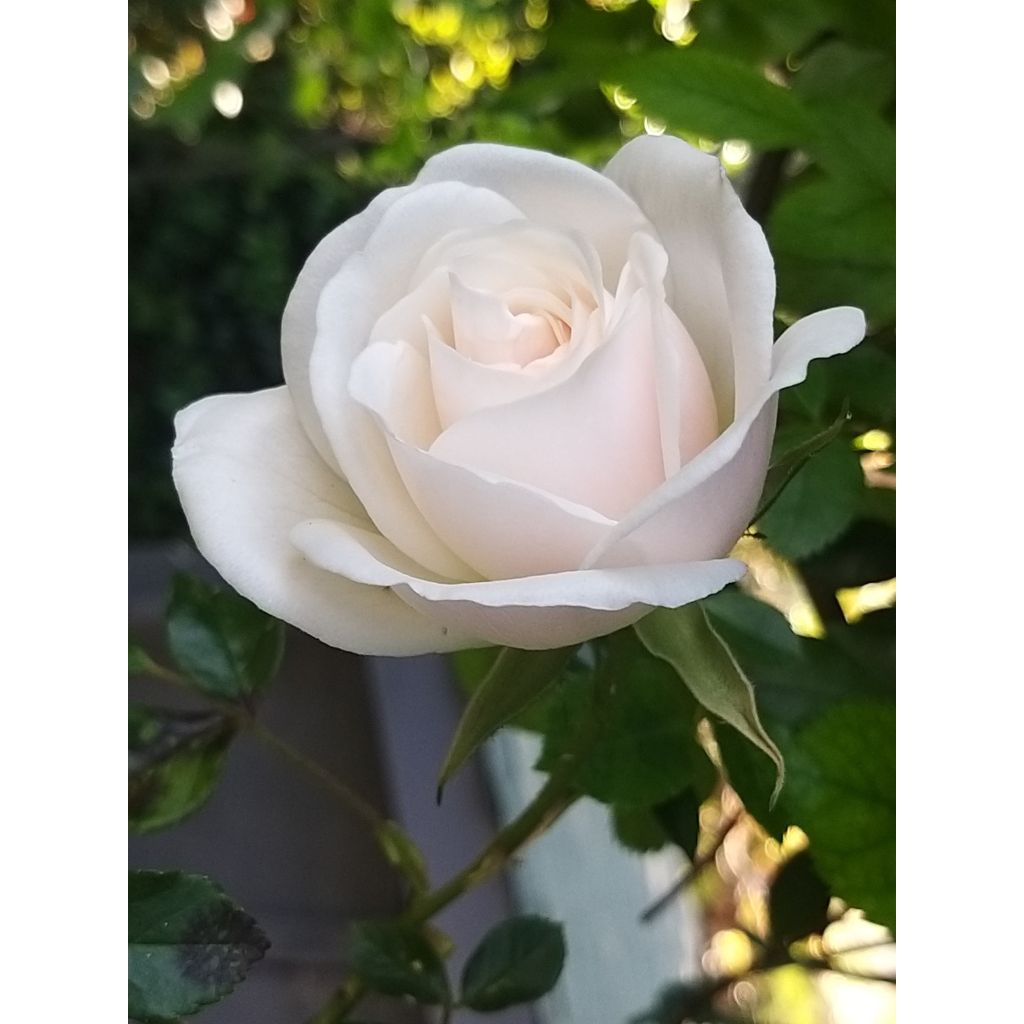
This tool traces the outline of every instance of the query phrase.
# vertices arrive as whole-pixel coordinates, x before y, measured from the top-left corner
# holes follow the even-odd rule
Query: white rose
[[[840,308],[806,317],[773,342],[774,271],[762,231],[744,210],[716,160],[671,137],[642,137],[623,147],[603,173],[545,153],[491,145],[462,145],[431,159],[411,186],[387,190],[321,242],[302,269],[283,316],[284,386],[257,393],[207,397],[177,415],[174,479],[197,546],[230,584],[265,610],[334,646],[360,653],[403,655],[493,644],[535,649],[561,646],[614,631],[658,606],[676,607],[703,598],[742,576],[744,564],[725,557],[751,521],[765,479],[779,390],[803,380],[809,360],[847,351],[864,336],[864,318],[857,309]]]

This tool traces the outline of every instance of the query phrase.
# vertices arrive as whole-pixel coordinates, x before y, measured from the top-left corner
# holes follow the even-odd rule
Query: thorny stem
[[[595,738],[598,723],[592,717],[581,730],[573,747],[565,753],[549,776],[545,784],[523,811],[503,828],[468,865],[441,886],[413,900],[399,920],[406,924],[421,925],[460,897],[492,878],[506,866],[518,852],[550,827],[580,796],[573,781],[578,762]],[[340,1024],[363,997],[367,989],[357,974],[351,974],[346,982],[307,1024]]]

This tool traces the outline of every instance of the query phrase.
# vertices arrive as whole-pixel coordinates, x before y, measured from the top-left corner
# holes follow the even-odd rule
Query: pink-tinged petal
[[[747,410],[720,437],[624,518],[585,559],[585,567],[633,564],[639,548],[645,561],[666,561],[717,558],[727,553],[749,524],[756,510],[766,476],[774,427],[778,391],[804,380],[810,360],[832,356],[852,349],[864,337],[865,325],[862,311],[848,307],[839,307],[807,316],[788,329],[776,343],[772,380]]]
[[[743,208],[718,160],[671,136],[644,136],[627,143],[610,162],[603,173],[635,199],[655,229],[669,256],[669,301],[700,351],[716,396],[720,423],[727,424],[746,410],[766,385],[770,375],[775,284],[774,265],[761,229]]]
[[[707,371],[692,339],[674,312],[666,303],[664,284],[668,260],[664,248],[648,236],[638,233],[631,242],[629,267],[639,283],[651,297],[652,334],[660,431],[665,478],[670,477],[714,440],[719,431],[715,399]]]
[[[536,395],[463,418],[443,431],[430,449],[432,454],[445,461],[527,484],[596,510],[611,519],[619,518],[664,481],[655,376],[650,299],[644,291],[636,291],[605,339],[562,384]]]
[[[430,158],[417,178],[417,183],[456,181],[493,190],[511,200],[528,219],[547,227],[574,232],[587,239],[597,252],[601,262],[605,286],[612,287],[626,261],[628,241],[636,231],[651,231],[650,226],[637,204],[606,177],[579,163],[543,152],[491,144],[471,144],[456,147]]]
[[[391,588],[412,606],[454,632],[476,634],[493,643],[525,649],[546,649],[580,642],[628,625],[654,607],[678,607],[707,596],[742,577],[746,566],[731,559],[675,565],[637,566],[621,569],[576,571],[474,583],[455,584],[425,580],[404,569],[391,549],[371,533],[334,521],[306,521],[293,530],[292,541],[318,566],[368,585]]]
[[[525,368],[488,365],[474,362],[444,342],[430,322],[425,327],[428,339],[428,351],[434,395],[441,425],[446,428],[455,422],[480,411],[526,398],[556,385],[568,378],[601,341],[604,327],[600,310],[593,310],[588,316],[583,308],[573,311],[573,328],[571,340],[549,356]]]
[[[614,522],[592,510],[520,483],[445,462],[424,451],[391,438],[390,442],[395,461],[411,496],[438,536],[482,578],[496,579],[577,569],[586,555],[614,527]]]
[[[302,428],[288,390],[283,387],[251,394],[214,396],[191,405],[176,416],[176,441],[173,451],[174,480],[193,536],[201,553],[236,590],[268,612],[332,646],[363,654],[409,655],[481,645],[480,639],[421,615],[387,589],[363,585],[312,564],[288,539],[296,524],[314,518],[365,532],[372,527],[348,485],[320,458]]]

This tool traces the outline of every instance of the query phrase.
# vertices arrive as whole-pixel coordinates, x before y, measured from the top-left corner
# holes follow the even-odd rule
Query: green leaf
[[[631,630],[624,630],[596,642],[597,664],[589,669],[578,662],[561,680],[553,696],[539,768],[550,772],[560,763],[562,756],[576,748],[581,722],[594,722],[594,729],[573,780],[586,794],[602,802],[627,807],[647,807],[671,797],[691,783],[708,760],[696,741],[697,704],[670,667],[647,652]]]
[[[769,915],[772,939],[784,946],[809,935],[823,933],[829,922],[828,911],[831,894],[827,885],[819,876],[806,849],[792,857],[781,867],[772,884],[769,896]]]
[[[413,926],[395,922],[365,922],[355,925],[351,950],[352,968],[371,989],[389,995],[410,997],[420,1003],[431,1005],[450,1003],[450,989],[444,965],[436,950],[421,930]]]
[[[256,694],[268,685],[278,670],[283,652],[284,625],[235,593],[216,589],[193,577],[178,575],[174,580],[168,614],[168,636],[170,648],[176,662],[194,681],[199,689],[211,696],[242,701]]]
[[[801,560],[816,553],[838,538],[853,522],[859,511],[865,486],[859,456],[845,439],[839,438],[819,449],[813,459],[804,462],[783,491],[777,494],[767,510],[757,521],[758,530],[765,535],[771,547],[790,559]]]
[[[856,47],[841,39],[834,39],[817,46],[806,58],[793,79],[793,89],[804,97],[816,99],[843,97],[876,110],[890,103],[895,94],[895,61],[891,55],[876,50]]]
[[[693,788],[688,788],[675,797],[656,806],[653,810],[655,818],[670,840],[682,849],[691,861],[695,859],[700,829],[699,817],[701,802]]]
[[[401,872],[410,884],[414,892],[418,894],[426,893],[430,887],[426,864],[421,850],[397,822],[388,819],[377,830],[378,841],[389,862]]]
[[[128,708],[129,720],[128,822],[130,832],[147,833],[176,823],[202,806],[210,796],[221,774],[226,754],[236,731],[235,725],[220,713],[160,710],[133,704]]]
[[[672,128],[696,133],[718,140],[741,138],[758,147],[771,149],[798,145],[815,135],[815,120],[792,92],[768,81],[754,66],[714,53],[688,48],[667,47],[654,52],[620,58],[609,66],[602,76],[618,84],[638,100],[645,113],[665,120]]]
[[[817,158],[822,166],[836,178],[848,178],[860,188],[876,191],[881,196],[894,200],[896,188],[896,140],[894,127],[875,111],[861,103],[843,98],[834,97],[827,100],[814,101],[809,108],[817,120],[813,138],[808,140],[807,147]]]
[[[781,724],[796,728],[820,716],[835,704],[856,699],[891,699],[894,685],[891,657],[887,666],[883,657],[869,666],[853,654],[859,649],[858,638],[865,635],[863,624],[853,627],[831,625],[827,637],[811,639],[795,635],[785,618],[777,610],[733,588],[703,601],[711,622],[729,645],[734,655],[755,686],[760,709],[777,732]],[[754,760],[759,774],[763,768],[758,754]],[[722,729],[717,729],[720,747],[725,742]],[[737,737],[737,744],[748,746]]]
[[[657,609],[633,625],[638,636],[651,653],[669,662],[702,706],[731,725],[772,760],[776,768],[775,795],[781,789],[785,770],[781,753],[761,724],[750,683],[726,644],[710,624],[702,606],[696,603],[676,609]]]
[[[469,700],[476,693],[492,668],[505,649],[492,647],[471,649],[455,652],[448,656],[454,669],[456,681],[465,697]],[[549,690],[510,719],[505,725],[542,733],[547,713],[547,699],[550,694]]]
[[[873,324],[889,324],[895,317],[895,203],[891,197],[847,179],[824,178],[799,183],[786,190],[773,209],[768,224],[768,237],[777,268],[780,307],[802,314],[832,305],[851,304],[862,307]]]
[[[895,930],[895,738],[896,716],[893,704],[862,703],[838,706],[800,732],[789,750],[789,781],[785,802],[794,822],[807,832],[814,863],[835,894],[865,912],[871,920]]]
[[[514,1005],[538,999],[552,989],[561,975],[566,953],[564,933],[561,925],[539,916],[519,916],[503,922],[490,931],[470,956],[462,975],[462,1003],[477,1011],[492,1012]]]
[[[895,395],[896,375],[895,358],[891,353],[869,339],[849,352],[826,360],[816,360],[810,365],[807,378],[803,384],[782,393],[783,402],[796,398],[802,415],[809,416],[817,422],[822,422],[838,413],[844,403],[848,401],[854,420],[866,427],[893,427],[895,423]]]
[[[755,522],[762,518],[807,461],[840,436],[849,416],[846,407],[830,426],[790,449],[784,454],[774,459],[769,467],[758,510],[754,518]]]
[[[615,837],[622,846],[629,850],[639,853],[653,852],[662,849],[668,841],[668,837],[659,822],[652,808],[616,805],[612,807],[612,826]]]
[[[574,648],[539,651],[524,651],[508,648],[502,651],[470,699],[462,715],[440,771],[439,782],[439,796],[443,787],[473,753],[502,726],[520,714],[541,696],[556,680],[568,662]]]
[[[177,872],[128,871],[128,1015],[145,1024],[168,1024],[226,996],[246,975],[251,964],[262,958],[270,943],[254,921],[225,895],[222,889],[209,878]]]
[[[134,638],[128,637],[128,676],[160,674],[160,667]]]

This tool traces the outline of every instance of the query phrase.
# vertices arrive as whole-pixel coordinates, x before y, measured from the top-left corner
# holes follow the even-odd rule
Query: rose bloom
[[[779,390],[804,380],[809,360],[847,351],[865,334],[861,311],[843,307],[806,317],[773,342],[774,269],[762,230],[745,212],[716,158],[665,136],[639,138],[623,147],[602,173],[542,152],[492,145],[461,145],[430,160],[411,186],[389,189],[322,240],[303,267],[284,311],[282,334],[284,386],[249,394],[209,396],[177,414],[174,480],[199,550],[233,587],[264,609],[329,644],[358,653],[405,655],[497,644],[537,650],[576,643],[627,626],[656,606],[678,607],[713,593],[744,575],[745,565],[726,557],[754,515],[766,476]]]

